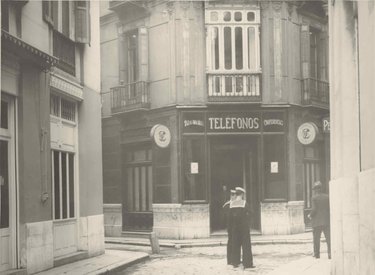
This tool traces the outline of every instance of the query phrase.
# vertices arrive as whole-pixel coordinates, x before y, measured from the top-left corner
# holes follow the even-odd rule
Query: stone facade
[[[329,5],[330,31],[330,77],[332,85],[331,92],[331,171],[332,179],[330,183],[331,220],[332,244],[332,275],[371,274],[375,271],[375,221],[373,212],[375,199],[375,156],[374,152],[375,129],[373,125],[375,114],[373,110],[375,101],[374,91],[375,87],[374,71],[375,67],[375,55],[373,50],[375,46],[375,6],[373,1],[331,1]]]
[[[185,239],[206,238],[210,236],[209,217],[209,204],[153,204],[154,222],[153,231],[161,238]]]
[[[104,204],[104,224],[105,236],[116,237],[117,237],[121,236],[122,230],[122,204]]]
[[[304,201],[290,201],[288,202],[261,202],[261,230],[262,234],[269,235],[278,235],[299,233],[304,232],[305,228],[304,219]]]

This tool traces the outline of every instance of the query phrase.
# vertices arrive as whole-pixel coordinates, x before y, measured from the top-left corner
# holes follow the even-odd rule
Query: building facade
[[[305,215],[310,207],[311,185],[316,180],[327,182],[329,178],[329,135],[323,132],[323,120],[329,121],[328,46],[326,7],[322,1],[303,2],[295,1],[110,1],[101,5],[101,38],[103,109],[103,152],[105,220],[105,230],[107,235],[121,235],[122,231],[153,230],[161,237],[184,239],[206,237],[225,228],[222,206],[229,196],[229,189],[240,186],[246,189],[247,199],[253,209],[252,228],[266,234],[289,234],[305,231]]]
[[[332,274],[372,274],[375,267],[375,225],[373,212],[375,195],[374,181],[375,177],[375,160],[374,147],[375,130],[373,126],[375,115],[373,108],[375,97],[374,91],[375,85],[374,73],[375,69],[375,55],[373,49],[375,45],[375,3],[371,1],[332,1],[329,6],[331,78],[332,87],[331,92],[331,118],[332,122],[331,135],[331,150],[332,162],[331,171],[332,179],[330,183],[332,247]]]
[[[0,273],[12,270],[25,270],[30,275],[77,259],[104,253],[104,239],[102,201],[101,123],[99,49],[99,3],[87,1],[1,1],[1,118],[0,141],[1,219],[0,236]]]

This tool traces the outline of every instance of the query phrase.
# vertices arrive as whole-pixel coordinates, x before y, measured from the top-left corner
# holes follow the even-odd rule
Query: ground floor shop
[[[327,183],[328,147],[326,137],[322,133],[322,119],[327,113],[311,112],[297,108],[264,108],[256,107],[238,108],[228,107],[219,109],[211,108],[172,108],[111,118],[103,122],[104,158],[109,160],[115,158],[120,161],[120,165],[114,167],[104,166],[105,227],[107,235],[119,235],[123,231],[142,231],[153,230],[161,237],[182,239],[208,237],[211,233],[225,231],[225,218],[221,207],[229,198],[230,189],[241,185],[246,191],[246,197],[252,210],[251,228],[266,234],[290,234],[304,231],[308,222],[305,216],[311,206],[311,189],[313,181],[320,180]],[[298,132],[302,132],[307,140],[299,141]],[[305,122],[308,129],[300,129]],[[107,180],[111,179],[110,187]]]

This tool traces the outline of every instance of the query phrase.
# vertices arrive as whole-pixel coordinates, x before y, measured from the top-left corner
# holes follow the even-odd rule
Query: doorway
[[[259,203],[258,170],[258,158],[257,147],[258,141],[257,137],[244,137],[226,136],[224,137],[212,137],[210,140],[210,157],[211,179],[210,189],[211,193],[210,200],[210,215],[211,231],[220,231],[226,228],[224,212],[222,207],[225,202],[229,200],[230,194],[230,190],[240,186],[246,190],[246,199],[252,210],[251,229],[259,229]]]
[[[15,139],[14,100],[10,97],[6,96],[2,91],[1,96],[1,111],[0,134],[0,273],[15,267],[16,249],[15,237],[16,229],[16,199],[15,176]]]

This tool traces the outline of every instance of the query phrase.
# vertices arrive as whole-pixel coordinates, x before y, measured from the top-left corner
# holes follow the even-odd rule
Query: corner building
[[[329,135],[323,127],[323,120],[329,122],[328,47],[326,4],[322,1],[148,1],[111,1],[101,6],[101,48],[102,62],[103,134],[105,229],[107,235],[117,236],[134,231],[154,230],[160,237],[181,239],[207,237],[226,228],[221,206],[229,197],[229,190],[237,186],[243,187],[253,211],[252,228],[264,234],[290,234],[304,231],[307,224],[305,216],[311,206],[311,186],[316,179],[326,183],[329,178]]]
[[[1,72],[0,157],[0,274],[32,274],[79,259],[104,253],[104,235],[102,199],[101,123],[100,108],[99,25],[99,5],[93,1],[1,1]]]

